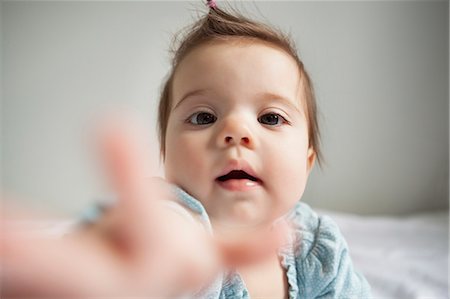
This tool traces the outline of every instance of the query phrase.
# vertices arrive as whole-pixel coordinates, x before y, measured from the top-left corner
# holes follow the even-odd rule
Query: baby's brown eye
[[[274,113],[268,113],[259,117],[258,120],[260,123],[273,126],[280,125],[285,121],[283,117],[278,114]]]
[[[188,122],[195,125],[206,125],[212,123],[214,123],[217,119],[217,117],[210,113],[206,112],[199,112],[195,113],[189,117]]]

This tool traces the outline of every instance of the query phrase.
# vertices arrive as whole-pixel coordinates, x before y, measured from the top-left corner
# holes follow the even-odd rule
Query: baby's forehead
[[[263,48],[273,50],[270,52],[277,52],[282,55],[291,60],[291,63],[296,66],[298,66],[297,62],[291,54],[280,46],[273,43],[256,38],[250,37],[236,37],[228,36],[221,39],[215,38],[216,39],[207,40],[193,47],[186,53],[180,58],[178,63],[177,68],[182,64],[182,62],[187,60],[193,56],[201,55],[202,57],[214,59],[218,52],[222,52],[226,49],[233,49],[245,51],[247,49]],[[270,59],[269,55],[267,55],[266,59]],[[236,63],[240,63],[237,60]]]
[[[270,43],[253,39],[240,39],[236,38],[231,40],[210,41],[199,46],[186,55],[176,68],[172,84],[172,93],[174,102],[183,94],[194,90],[211,89],[218,93],[230,93],[235,90],[243,93],[252,92],[262,93],[263,92],[276,94],[283,93],[291,97],[303,98],[303,85],[299,66],[294,58],[279,47]]]

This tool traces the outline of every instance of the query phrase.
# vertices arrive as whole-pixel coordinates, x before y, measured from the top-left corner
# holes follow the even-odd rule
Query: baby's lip
[[[258,176],[249,163],[244,160],[230,160],[227,165],[223,170],[218,176],[216,179],[217,180],[222,177],[227,175],[234,171],[241,171],[254,178],[254,180],[261,184],[263,182],[262,181]]]

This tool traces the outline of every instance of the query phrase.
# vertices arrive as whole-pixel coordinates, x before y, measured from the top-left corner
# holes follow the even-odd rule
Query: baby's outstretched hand
[[[98,222],[91,227],[60,238],[50,237],[44,234],[8,229],[5,219],[2,219],[2,233],[0,237],[0,263],[2,290],[2,298],[15,297],[94,298],[141,296],[153,296],[170,297],[193,292],[206,284],[220,269],[220,260],[215,245],[201,226],[180,214],[168,204],[172,196],[167,184],[161,179],[148,179],[156,168],[151,169],[148,149],[142,143],[143,138],[129,122],[110,122],[103,128],[99,137],[101,153],[119,200]]]

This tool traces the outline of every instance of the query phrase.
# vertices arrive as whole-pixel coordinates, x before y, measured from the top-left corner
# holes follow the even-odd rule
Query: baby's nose
[[[239,145],[249,147],[254,147],[254,143],[255,141],[251,131],[246,124],[237,121],[229,120],[224,125],[221,131],[218,136],[218,146],[226,146]]]
[[[225,139],[225,143],[227,144],[234,143],[235,141],[235,137],[234,139],[232,136],[226,136]],[[249,144],[250,142],[250,138],[248,137],[241,137],[240,140],[241,140],[240,143],[244,144]],[[239,141],[237,141],[235,142],[237,143],[239,143]],[[236,138],[236,139],[237,140],[240,138]]]

